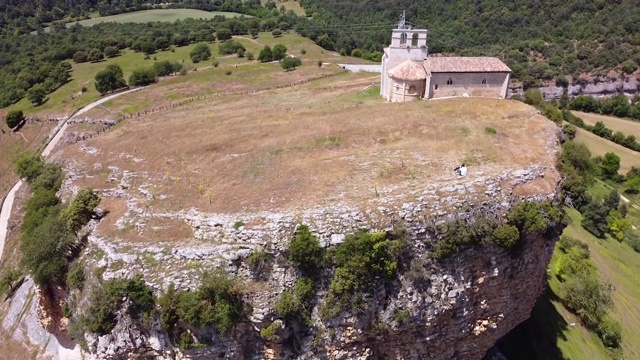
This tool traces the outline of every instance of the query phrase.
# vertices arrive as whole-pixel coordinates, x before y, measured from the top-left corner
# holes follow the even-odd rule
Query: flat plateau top
[[[513,194],[525,195],[553,193],[558,177],[554,167],[554,153],[558,148],[554,124],[538,114],[533,108],[517,101],[474,98],[464,98],[404,103],[386,103],[377,95],[378,87],[369,85],[375,78],[352,75],[341,76],[301,86],[241,96],[221,97],[193,103],[139,119],[126,121],[117,128],[95,138],[64,148],[62,156],[70,160],[72,186],[135,193],[147,207],[156,211],[177,211],[191,208],[210,213],[239,213],[269,211],[297,211],[316,206],[344,204],[361,208],[377,206],[378,199],[413,200],[421,190],[454,186],[462,182],[481,184],[483,179],[511,171],[538,166],[544,169],[545,176],[530,184],[514,186]],[[470,171],[466,178],[458,178],[452,170],[464,161]]]

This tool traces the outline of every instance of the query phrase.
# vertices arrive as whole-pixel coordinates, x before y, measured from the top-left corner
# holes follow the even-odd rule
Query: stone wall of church
[[[390,92],[390,96],[388,101],[397,102],[403,102],[417,100],[423,98],[424,94],[425,80],[403,81],[389,78],[391,87]]]
[[[432,73],[430,79],[427,80],[428,84],[428,92],[425,97],[432,98],[467,96],[490,97],[505,98],[509,79],[509,73]]]

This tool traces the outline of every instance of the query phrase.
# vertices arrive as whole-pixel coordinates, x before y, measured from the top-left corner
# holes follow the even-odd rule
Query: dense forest
[[[527,87],[538,85],[542,81],[564,76],[576,82],[583,73],[606,80],[611,69],[617,70],[619,76],[627,76],[637,71],[640,60],[640,7],[637,0],[479,0],[475,1],[461,0],[299,0],[310,18],[298,23],[297,31],[315,40],[325,47],[348,53],[357,48],[369,51],[379,50],[390,41],[389,32],[396,24],[404,9],[407,20],[415,27],[429,29],[429,52],[465,55],[490,55],[502,57],[513,70],[514,77],[524,82]]]
[[[14,32],[25,33],[37,30],[54,22],[72,22],[82,20],[89,17],[90,13],[96,12],[101,16],[105,16],[155,8],[183,8],[198,9],[208,11],[223,11],[236,12],[249,15],[258,16],[263,13],[264,8],[260,6],[260,0],[217,0],[213,1],[205,0],[9,0],[0,2],[0,28],[11,28]]]
[[[13,28],[9,25],[0,32],[0,108],[5,107],[25,97],[37,99],[53,91],[67,82],[70,76],[71,65],[66,59],[76,62],[99,61],[103,58],[117,56],[120,49],[128,48],[149,54],[175,46],[183,46],[198,42],[224,40],[233,35],[242,35],[262,31],[271,31],[277,28],[285,30],[294,25],[298,18],[293,12],[287,12],[266,8],[255,2],[243,4],[245,12],[254,13],[255,17],[226,18],[220,15],[208,20],[199,20],[189,19],[172,23],[160,22],[141,24],[130,23],[126,24],[102,23],[87,28],[76,24],[68,28],[62,26],[51,32],[34,35],[22,32],[22,28]]]

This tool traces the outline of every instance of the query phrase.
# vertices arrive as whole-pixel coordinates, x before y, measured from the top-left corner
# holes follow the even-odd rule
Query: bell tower
[[[427,39],[427,29],[413,29],[406,21],[404,10],[396,29],[392,29],[392,34],[391,43],[389,47],[390,54],[390,60],[398,63],[408,59],[415,60],[425,60],[428,54]]]

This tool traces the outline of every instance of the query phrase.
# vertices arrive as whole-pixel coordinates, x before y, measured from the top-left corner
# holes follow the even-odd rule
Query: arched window
[[[400,39],[400,43],[401,45],[406,43],[407,41],[407,35],[406,33],[402,33]]]
[[[447,81],[447,85],[452,85],[453,83],[452,78],[449,78]]]
[[[487,81],[485,77],[482,81],[482,84],[485,85],[487,84]]]
[[[418,45],[419,35],[416,33],[415,32],[412,36],[412,47],[417,47]]]
[[[435,90],[439,89],[438,88],[438,84],[435,84]]]

